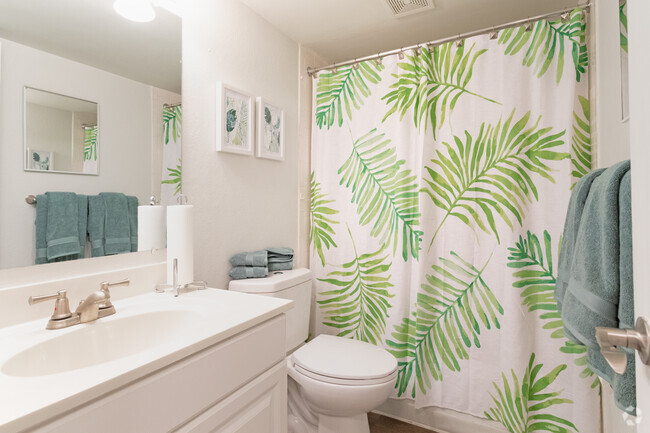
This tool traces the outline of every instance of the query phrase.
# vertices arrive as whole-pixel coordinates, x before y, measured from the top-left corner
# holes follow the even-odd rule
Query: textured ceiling
[[[563,0],[434,0],[436,8],[419,14],[398,18],[393,17],[381,0],[240,0],[292,39],[312,49],[331,62],[339,62],[457,34],[489,27],[550,12],[577,4],[578,0],[569,1]]]
[[[0,38],[4,38],[117,74],[135,80],[179,93],[181,89],[181,18],[160,7],[156,7],[157,19],[148,23],[135,23],[118,16],[112,9],[113,0],[0,0]]]

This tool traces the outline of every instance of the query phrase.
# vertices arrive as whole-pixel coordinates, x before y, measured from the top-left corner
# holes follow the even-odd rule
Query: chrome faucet
[[[61,290],[54,294],[41,296],[33,296],[28,299],[29,305],[33,305],[44,301],[55,300],[55,308],[51,317],[46,326],[46,329],[60,329],[82,323],[91,322],[103,317],[111,315],[115,313],[115,308],[110,300],[110,294],[109,287],[130,285],[130,281],[128,279],[115,283],[102,282],[99,290],[91,294],[84,300],[80,302],[74,313],[70,311],[66,290]]]

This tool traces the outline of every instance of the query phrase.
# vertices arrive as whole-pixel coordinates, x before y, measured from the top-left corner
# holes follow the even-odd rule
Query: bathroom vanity
[[[176,298],[170,293],[148,293],[113,302],[118,313],[94,322],[57,330],[45,330],[46,320],[40,319],[0,329],[0,432],[149,432],[179,431],[184,432],[222,431],[248,433],[280,433],[286,430],[285,312],[292,308],[292,302],[286,300],[209,289],[182,294]]]

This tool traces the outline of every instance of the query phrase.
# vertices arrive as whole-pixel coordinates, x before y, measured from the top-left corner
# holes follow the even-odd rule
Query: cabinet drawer
[[[177,431],[177,433],[285,433],[287,428],[287,381],[286,364],[283,360],[271,369],[202,414]]]
[[[66,433],[165,432],[177,428],[215,404],[285,358],[285,319],[282,315],[178,362],[97,400],[36,430],[45,433]]]

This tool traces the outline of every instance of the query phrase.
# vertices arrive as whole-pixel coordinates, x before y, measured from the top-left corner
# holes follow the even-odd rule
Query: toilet
[[[308,269],[297,269],[289,271],[277,271],[265,278],[230,281],[229,290],[294,300],[294,308],[286,313],[287,339],[286,345],[288,377],[288,433],[369,433],[367,413],[382,404],[388,397],[394,388],[397,372],[397,360],[384,349],[365,342],[328,335],[320,335],[307,343],[312,288],[311,273]]]

